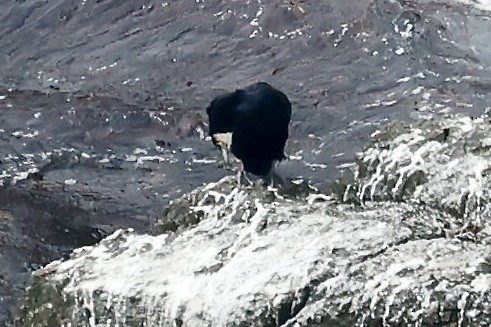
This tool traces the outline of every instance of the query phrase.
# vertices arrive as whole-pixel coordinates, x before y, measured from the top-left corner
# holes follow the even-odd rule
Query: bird
[[[206,109],[209,122],[209,135],[214,145],[220,148],[225,163],[230,165],[230,152],[243,163],[239,172],[239,184],[242,173],[249,182],[248,173],[261,177],[272,184],[274,175],[274,167],[277,162],[286,158],[284,150],[289,134],[289,126],[292,110],[290,101],[286,95],[265,82],[259,82],[240,89],[221,95],[213,99]]]

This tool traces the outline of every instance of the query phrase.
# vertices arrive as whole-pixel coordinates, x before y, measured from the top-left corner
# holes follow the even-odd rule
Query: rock
[[[442,119],[432,119],[409,126],[392,125],[381,132],[376,132],[372,142],[357,158],[357,165],[346,172],[344,177],[339,180],[338,194],[346,201],[363,202],[367,200],[407,201],[443,210],[460,219],[465,226],[474,225],[481,226],[490,214],[491,207],[489,203],[491,183],[491,163],[489,159],[491,142],[490,121],[486,116],[474,119],[467,117],[457,116],[452,118]]]
[[[75,250],[68,260],[54,262],[35,272],[17,321],[16,326],[204,326],[401,326],[488,326],[491,321],[489,285],[491,278],[484,268],[490,249],[489,227],[482,229],[472,241],[450,236],[446,233],[449,227],[460,223],[455,217],[445,212],[416,204],[391,202],[365,203],[363,207],[329,201],[312,201],[283,197],[275,191],[256,188],[237,187],[234,177],[226,177],[218,182],[204,186],[170,204],[165,213],[174,223],[173,233],[159,222],[156,227],[165,233],[158,235],[140,235],[131,230],[119,230],[96,245]]]
[[[478,117],[489,107],[491,19],[484,4],[447,0],[437,1],[338,0],[315,1],[248,1],[116,1],[25,0],[0,2],[0,123],[0,185],[0,209],[15,217],[1,225],[0,262],[0,325],[10,325],[12,309],[21,298],[31,271],[65,255],[76,247],[93,244],[114,230],[132,227],[137,233],[173,231],[177,234],[200,224],[206,219],[201,211],[189,213],[193,200],[178,196],[195,194],[200,202],[200,185],[216,181],[232,172],[217,167],[219,153],[203,138],[208,134],[203,105],[220,94],[262,79],[287,93],[294,107],[287,152],[292,160],[282,162],[277,171],[287,179],[309,181],[279,195],[308,204],[328,199],[329,195],[317,194],[306,200],[312,190],[307,185],[326,191],[338,175],[339,167],[347,167],[373,130],[391,121],[408,121],[457,112]],[[473,242],[486,232],[485,226],[472,217],[475,197],[471,195],[469,223],[462,223],[456,203],[445,204],[444,228],[435,231],[415,222],[410,228],[419,238],[430,239],[436,234]],[[165,214],[169,221],[163,221],[162,212],[170,200],[176,200]],[[418,211],[427,212],[431,207],[410,202]],[[487,271],[486,261],[479,263],[479,271]],[[63,182],[72,178],[78,182],[69,186]],[[435,140],[445,139],[443,131]]]

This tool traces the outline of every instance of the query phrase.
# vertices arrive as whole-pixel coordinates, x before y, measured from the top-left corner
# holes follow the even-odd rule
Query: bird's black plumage
[[[288,136],[288,127],[291,116],[291,103],[285,94],[266,83],[261,82],[215,98],[206,109],[209,120],[209,134],[216,145],[218,143],[214,136],[224,133],[232,133],[231,146],[231,152],[242,161],[244,170],[253,174],[265,176],[272,170],[273,162],[285,159],[284,149]]]

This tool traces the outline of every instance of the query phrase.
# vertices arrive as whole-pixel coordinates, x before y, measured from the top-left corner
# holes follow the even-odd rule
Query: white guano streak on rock
[[[214,326],[226,326],[230,321],[247,320],[241,308],[248,307],[251,301],[257,301],[252,294],[263,293],[265,297],[281,301],[283,295],[305,286],[311,279],[321,253],[330,253],[332,248],[339,246],[353,247],[352,242],[366,238],[366,231],[358,226],[370,224],[353,221],[353,235],[348,241],[335,237],[347,224],[331,224],[323,215],[313,214],[298,218],[291,215],[291,210],[299,210],[298,206],[277,211],[291,216],[286,218],[282,228],[264,231],[262,224],[269,209],[256,200],[256,212],[248,223],[231,224],[233,210],[225,217],[218,219],[220,210],[207,211],[209,216],[193,228],[183,233],[164,247],[166,236],[151,237],[147,236],[127,235],[120,231],[110,241],[78,251],[79,257],[58,265],[58,272],[64,272],[72,281],[64,290],[84,297],[84,303],[92,303],[86,297],[99,290],[109,293],[116,305],[121,298],[128,298],[137,294],[143,297],[145,302],[155,302],[150,307],[161,307],[160,316],[181,317],[190,326],[204,323],[198,317],[205,314]],[[243,202],[243,192],[236,189],[229,194],[224,194],[215,205],[223,210],[225,206],[236,206],[236,201]],[[115,238],[122,239],[115,254],[113,244],[110,248],[105,245],[114,243]],[[83,273],[90,261],[90,275],[97,273],[97,278],[91,278]],[[386,233],[385,229],[373,228],[378,233]],[[212,268],[216,264],[223,265],[216,271]],[[202,206],[193,210],[205,210]],[[322,237],[308,237],[322,234]],[[227,257],[220,259],[223,253]]]

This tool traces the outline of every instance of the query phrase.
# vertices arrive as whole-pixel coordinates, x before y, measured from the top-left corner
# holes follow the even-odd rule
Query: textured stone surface
[[[432,119],[418,123],[410,128],[394,125],[375,135],[372,144],[358,155],[357,163],[341,180],[340,195],[347,201],[362,202],[368,200],[385,200],[408,201],[444,210],[461,219],[466,228],[478,228],[490,218],[489,190],[491,186],[490,170],[491,166],[489,145],[491,141],[490,120],[487,116],[474,119],[467,117],[457,117],[440,120]]]
[[[327,197],[313,193],[304,200],[286,198],[272,191],[242,187],[237,189],[235,179],[228,178],[201,188],[169,205],[165,215],[181,216],[184,203],[190,203],[186,220],[178,231],[155,236],[139,235],[131,231],[118,231],[95,246],[77,249],[67,261],[52,263],[36,272],[16,326],[45,326],[49,320],[51,326],[122,326],[335,326],[487,326],[491,321],[489,284],[491,280],[488,255],[491,248],[488,225],[470,240],[454,235],[452,228],[462,223],[449,214],[420,206],[401,203],[368,203],[363,207],[335,203]]]
[[[66,255],[76,247],[92,244],[119,228],[133,227],[137,233],[155,232],[152,228],[169,201],[233,172],[219,168],[219,154],[204,138],[206,131],[203,109],[210,99],[221,93],[260,80],[270,83],[290,96],[294,108],[287,151],[291,160],[282,163],[278,171],[288,179],[301,179],[325,191],[341,169],[350,163],[375,129],[392,121],[405,121],[455,113],[480,116],[489,105],[490,22],[485,1],[345,1],[235,1],[75,0],[26,0],[0,2],[0,173],[0,208],[9,218],[1,222],[0,254],[4,267],[0,272],[0,324],[10,320],[12,307],[22,294],[29,274],[39,266]],[[181,213],[171,217],[175,222],[160,222],[157,229],[179,229],[180,219],[189,219]]]

